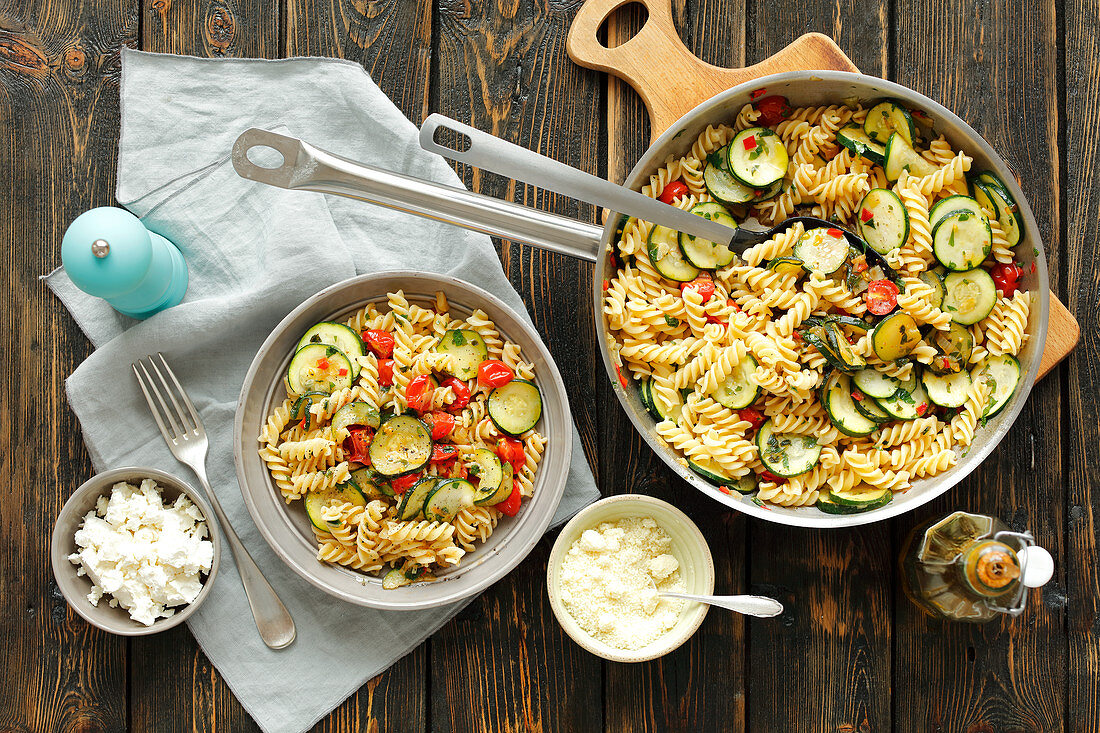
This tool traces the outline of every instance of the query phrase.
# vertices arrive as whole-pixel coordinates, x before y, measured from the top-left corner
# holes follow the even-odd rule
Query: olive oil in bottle
[[[1002,614],[1019,615],[1025,607],[1028,588],[1038,587],[1048,582],[1053,573],[1053,561],[1048,551],[1034,544],[1032,534],[1012,532],[997,518],[959,511],[915,528],[905,542],[900,561],[904,590],[911,600],[928,614],[943,619],[980,623],[989,621]]]

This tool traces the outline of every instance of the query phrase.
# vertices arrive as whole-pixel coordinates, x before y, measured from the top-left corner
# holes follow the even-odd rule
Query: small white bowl
[[[51,537],[51,565],[60,591],[74,611],[94,626],[111,633],[126,636],[139,636],[159,633],[183,623],[208,596],[220,563],[221,539],[212,508],[205,498],[185,482],[163,471],[145,467],[125,467],[96,474],[79,487],[65,503],[56,521]],[[165,504],[174,502],[179,495],[186,495],[201,511],[207,526],[208,538],[213,544],[213,555],[210,570],[203,579],[203,586],[195,600],[188,605],[174,607],[177,613],[167,618],[159,618],[150,626],[134,621],[124,608],[109,606],[110,596],[106,594],[95,607],[86,599],[92,584],[86,576],[77,576],[78,567],[69,562],[68,556],[77,550],[74,535],[88,512],[94,510],[99,496],[109,496],[113,485],[123,481],[138,486],[143,479],[153,479],[161,491]]]
[[[547,572],[547,589],[551,606],[559,622],[568,635],[584,649],[607,660],[621,662],[641,662],[661,657],[682,645],[699,628],[709,608],[707,604],[685,601],[678,620],[673,628],[646,646],[633,650],[618,649],[593,637],[583,630],[565,607],[560,594],[560,573],[562,560],[571,546],[583,532],[603,522],[635,517],[652,517],[672,539],[672,553],[678,562],[686,594],[713,595],[715,578],[712,554],[700,530],[684,513],[669,503],[649,496],[628,494],[601,499],[581,511],[565,525],[555,542],[549,558]]]

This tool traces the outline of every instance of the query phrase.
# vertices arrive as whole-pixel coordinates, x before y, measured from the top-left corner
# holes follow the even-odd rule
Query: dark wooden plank
[[[210,57],[276,58],[280,57],[279,4],[265,0],[203,0],[199,2],[174,3],[169,0],[142,0],[143,17],[141,46],[142,50]]]
[[[19,3],[0,3],[0,177],[6,189],[0,201],[0,302],[4,313],[0,347],[7,356],[0,364],[0,439],[5,447],[0,462],[6,485],[0,496],[0,594],[7,610],[0,617],[7,677],[0,689],[0,728],[7,730],[118,730],[126,727],[126,640],[94,630],[68,607],[54,583],[48,553],[50,530],[63,502],[92,473],[76,419],[64,403],[62,381],[92,349],[69,316],[37,277],[58,265],[61,237],[71,220],[88,208],[111,203],[118,127],[119,46],[136,42],[137,9],[124,3],[49,3],[28,9]]]
[[[1060,248],[1057,72],[1055,3],[1051,0],[981,4],[949,0],[902,0],[897,6],[897,80],[940,101],[964,118],[995,147],[1017,172],[1037,218],[1051,266],[1052,286],[1062,281]],[[1024,617],[977,626],[941,623],[923,616],[898,590],[896,594],[895,725],[898,731],[957,730],[1026,731],[1062,731],[1066,658],[1062,618],[1066,597],[1061,570],[1050,587],[1032,595]],[[1000,516],[1015,529],[1030,529],[1061,565],[1066,494],[1063,485],[1060,369],[1037,385],[1017,423],[980,469],[939,501],[894,523],[898,540],[918,521],[961,508]],[[982,39],[972,29],[983,28]]]
[[[749,729],[872,731],[890,730],[891,722],[891,623],[893,552],[889,528],[883,524],[838,531],[807,531],[753,522],[749,529],[749,558],[753,585],[771,589],[788,609],[781,622],[757,621],[750,623]],[[828,33],[866,74],[887,74],[887,1],[866,2],[818,0],[810,2],[753,3],[750,12],[747,55],[754,63],[781,49],[807,31]],[[783,681],[813,681],[829,693],[792,696]]]
[[[131,645],[130,712],[135,730],[191,729],[209,731],[258,730],[255,724],[184,627],[165,634],[134,639]],[[165,0],[142,0],[142,50],[210,57],[250,57],[273,58],[279,55],[279,11],[277,5],[256,0],[204,0],[198,3],[172,3]]]
[[[432,3],[425,0],[381,0],[367,3],[360,0],[287,0],[286,52],[288,56],[324,56],[344,58],[361,63],[374,79],[407,117],[419,124],[426,115],[432,50]]]
[[[1081,343],[1062,368],[1066,376],[1065,477],[1067,511],[1065,555],[1067,610],[1067,689],[1065,719],[1067,731],[1100,731],[1100,595],[1100,489],[1097,484],[1095,447],[1100,440],[1100,402],[1094,385],[1100,384],[1099,337],[1096,326],[1100,301],[1100,286],[1095,275],[1100,264],[1094,243],[1100,232],[1097,192],[1100,176],[1096,168],[1097,138],[1094,132],[1100,94],[1095,71],[1100,55],[1096,34],[1097,11],[1095,3],[1067,0],[1061,13],[1064,19],[1064,131],[1061,181],[1065,183],[1063,272],[1059,280],[1064,301],[1083,325]]]
[[[431,718],[433,730],[478,731],[517,730],[596,730],[600,729],[600,663],[568,640],[553,617],[545,592],[545,567],[550,539],[546,539],[520,567],[474,602],[462,616],[431,639]],[[433,65],[433,109],[582,169],[598,170],[599,78],[575,67],[564,54],[565,32],[579,2],[463,3],[446,0],[438,4],[437,63]],[[589,266],[570,258],[504,242],[500,247],[504,266],[555,358],[570,394],[572,413],[592,458],[597,441],[594,384],[596,375]],[[472,189],[586,220],[594,219],[593,207],[463,167],[459,172]]]
[[[745,651],[746,625],[743,617],[716,609],[710,611],[699,632],[681,648],[659,660],[631,665],[605,664],[605,731],[746,731]],[[600,481],[605,493],[643,493],[660,497],[682,508],[699,526],[711,547],[715,565],[717,594],[748,592],[745,559],[746,520],[694,491],[660,461],[633,429],[606,380],[599,381],[601,417]],[[674,17],[685,44],[699,57],[715,65],[737,66],[744,65],[744,3],[740,0],[711,0],[704,2],[674,2]],[[617,78],[607,78],[607,178],[621,182],[648,146],[649,132],[644,106],[635,92]],[[607,21],[607,44],[613,46],[635,34],[642,17],[627,7]]]

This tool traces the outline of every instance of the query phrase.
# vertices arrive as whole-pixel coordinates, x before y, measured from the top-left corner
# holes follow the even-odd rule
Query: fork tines
[[[161,353],[158,352],[159,362],[151,355],[134,363],[132,367],[162,435],[170,444],[177,441],[204,434],[204,429],[195,407]],[[170,431],[165,423],[165,419],[171,427]],[[173,409],[169,409],[168,402],[171,403]],[[181,403],[186,407],[186,411],[181,407]]]

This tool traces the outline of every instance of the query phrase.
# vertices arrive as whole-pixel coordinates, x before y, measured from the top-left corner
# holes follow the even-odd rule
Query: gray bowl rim
[[[345,279],[313,294],[283,318],[261,345],[246,374],[237,404],[234,423],[234,456],[238,481],[249,512],[261,535],[279,558],[303,579],[331,596],[358,605],[384,610],[421,610],[458,602],[480,593],[512,571],[532,551],[547,530],[564,493],[572,456],[572,419],[565,385],[552,357],[535,328],[526,322],[517,311],[483,289],[455,276],[408,270],[384,270]],[[549,447],[539,465],[534,501],[528,501],[512,521],[517,525],[506,538],[507,553],[498,548],[489,556],[475,557],[476,566],[463,571],[460,576],[383,591],[377,580],[340,567],[326,569],[357,576],[343,588],[332,585],[319,576],[316,569],[321,566],[313,553],[308,559],[288,550],[275,535],[284,528],[271,526],[265,513],[278,509],[285,524],[290,525],[281,498],[276,502],[270,478],[255,487],[247,477],[245,443],[253,447],[260,425],[244,427],[244,411],[254,394],[258,400],[273,386],[254,384],[261,361],[267,358],[279,336],[299,317],[316,308],[319,315],[345,312],[369,301],[363,297],[344,293],[379,279],[394,279],[464,292],[465,298],[454,298],[448,293],[449,302],[471,310],[478,307],[486,312],[506,337],[508,333],[493,314],[504,313],[523,331],[549,369],[537,377],[543,396],[543,416],[556,405],[561,410],[557,418],[566,429],[563,435],[546,435]],[[347,299],[339,303],[327,301],[342,296]]]
[[[863,101],[890,97],[899,99],[927,112],[937,123],[944,121],[960,130],[977,167],[985,161],[1002,178],[1019,205],[1028,242],[1032,244],[1034,252],[1018,252],[1018,258],[1025,266],[1032,261],[1036,266],[1031,291],[1038,291],[1038,302],[1032,305],[1029,323],[1028,358],[1018,357],[1024,372],[1018,388],[1010,403],[977,434],[978,438],[955,468],[930,479],[921,479],[900,498],[880,509],[851,515],[829,515],[813,507],[785,508],[765,508],[740,495],[727,495],[680,463],[680,456],[660,440],[649,417],[631,387],[630,393],[618,383],[616,367],[605,344],[611,332],[602,313],[602,280],[611,276],[606,252],[611,251],[619,214],[611,213],[606,219],[594,276],[593,295],[597,343],[612,389],[637,432],[669,468],[700,492],[729,507],[757,518],[783,525],[816,528],[840,528],[880,522],[920,507],[947,492],[979,466],[1007,433],[1019,415],[1036,380],[1046,338],[1049,310],[1049,279],[1044,246],[1035,217],[1012,169],[983,137],[952,111],[923,94],[896,83],[860,73],[822,70],[802,70],[763,76],[728,89],[695,106],[653,141],[627,177],[623,185],[636,190],[668,156],[682,154],[695,138],[684,134],[707,124],[728,123],[733,116],[719,112],[724,106],[748,103],[751,91],[767,87],[771,92],[776,85],[834,82],[851,84],[853,96]]]
[[[168,630],[182,624],[202,603],[210,593],[220,565],[222,541],[216,516],[210,504],[200,492],[179,477],[159,469],[139,466],[125,466],[97,473],[80,485],[65,502],[55,520],[51,536],[50,551],[52,571],[59,589],[71,608],[88,623],[102,630],[121,636],[145,636]],[[135,476],[155,480],[159,488],[174,488],[186,495],[202,511],[213,546],[213,556],[210,570],[196,599],[186,606],[176,608],[176,613],[170,617],[158,619],[149,627],[127,618],[131,628],[123,628],[105,624],[97,615],[101,607],[91,605],[85,596],[72,597],[61,578],[62,574],[75,576],[78,567],[69,562],[68,555],[75,550],[74,537],[62,537],[60,520],[63,515],[76,512],[76,505],[92,494],[105,495],[116,484],[124,481],[133,484]],[[67,543],[68,551],[61,550],[62,543]],[[101,604],[106,602],[108,594],[104,594]]]

